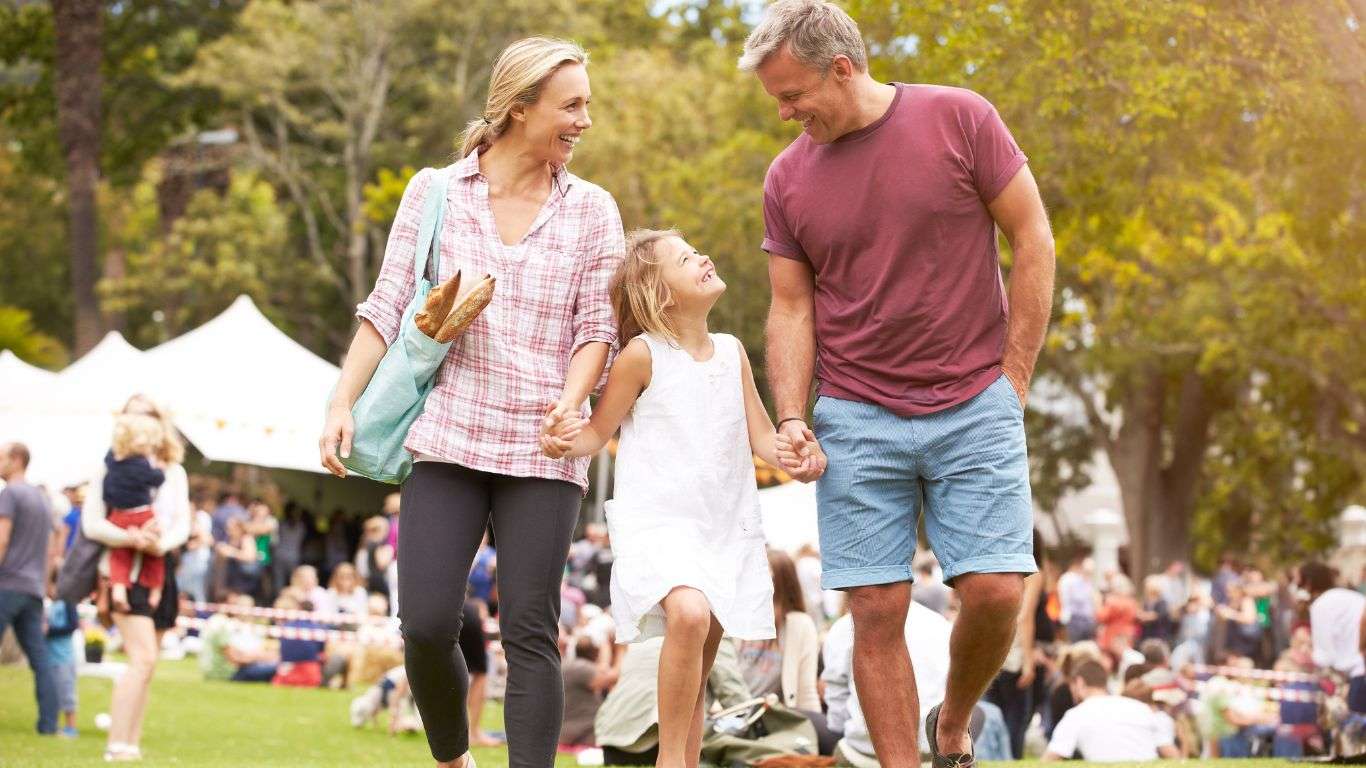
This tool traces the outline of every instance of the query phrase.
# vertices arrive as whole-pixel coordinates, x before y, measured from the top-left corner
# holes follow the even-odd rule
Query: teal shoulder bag
[[[389,347],[364,391],[353,407],[354,434],[350,455],[339,459],[349,471],[377,481],[393,484],[401,483],[412,470],[412,455],[403,447],[410,427],[421,413],[434,383],[435,375],[450,346],[450,342],[440,343],[429,337],[416,327],[414,318],[438,278],[439,243],[450,170],[444,167],[434,172],[427,193],[414,256],[415,293],[403,314],[397,338]],[[433,261],[431,282],[427,279],[425,267],[430,257]]]

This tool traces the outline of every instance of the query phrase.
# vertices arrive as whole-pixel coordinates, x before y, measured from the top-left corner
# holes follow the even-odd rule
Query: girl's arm
[[[758,392],[747,353],[737,338],[742,366],[742,379],[747,427],[752,452],[771,466],[789,471],[798,469],[802,463],[801,458],[792,452],[790,439],[777,433]],[[813,451],[820,451],[813,435],[808,435],[808,441]],[[785,460],[784,453],[792,458]]]
[[[652,369],[649,349],[643,341],[634,339],[619,354],[610,370],[606,387],[589,420],[578,419],[576,423],[572,416],[563,420],[553,433],[542,436],[542,448],[552,458],[588,456],[599,451],[616,432],[626,415],[649,383]]]

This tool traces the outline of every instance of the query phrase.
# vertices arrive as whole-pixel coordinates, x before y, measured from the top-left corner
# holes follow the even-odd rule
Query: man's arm
[[[13,521],[10,516],[0,517],[0,562],[4,561],[10,541]]]
[[[808,263],[781,256],[769,256],[769,269],[772,297],[766,328],[766,368],[779,424],[778,431],[790,438],[792,449],[800,456],[807,449],[807,442],[804,430],[808,429],[806,411],[813,380],[815,359],[814,299],[815,285],[814,272]],[[797,470],[788,470],[793,477],[800,480],[813,480],[820,473]],[[811,456],[804,464],[814,467],[821,457]]]
[[[987,208],[1011,245],[1013,261],[1008,289],[1009,314],[1002,368],[1018,394],[1022,405],[1026,403],[1029,385],[1045,335],[1051,311],[1055,268],[1054,243],[1046,213],[1035,180],[1026,165],[1014,177]]]

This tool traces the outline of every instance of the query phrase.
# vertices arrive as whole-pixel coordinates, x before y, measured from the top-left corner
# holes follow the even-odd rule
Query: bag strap
[[[445,206],[450,175],[449,167],[434,170],[426,194],[422,219],[418,231],[414,259],[414,287],[420,286],[429,261],[433,261],[432,268],[432,283],[438,282],[439,254],[439,233],[444,220]]]

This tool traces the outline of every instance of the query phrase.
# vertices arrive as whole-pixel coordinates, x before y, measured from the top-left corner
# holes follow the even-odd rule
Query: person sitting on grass
[[[201,633],[202,643],[200,666],[206,680],[227,680],[241,682],[270,682],[274,677],[279,661],[278,652],[268,647],[263,636],[252,630],[251,626],[224,613],[217,613],[209,619]],[[253,608],[254,602],[249,595],[237,595],[229,599],[229,604],[244,608]]]
[[[1064,715],[1057,725],[1043,757],[1045,761],[1063,760],[1078,756],[1084,760],[1098,762],[1135,762],[1177,757],[1178,753],[1169,731],[1163,727],[1150,706],[1138,700],[1108,694],[1108,674],[1102,665],[1093,661],[1083,661],[1073,672],[1070,683],[1077,704]]]
[[[314,639],[282,638],[279,644],[280,662],[271,683],[277,686],[290,687],[320,687],[323,680],[322,666],[324,654],[325,641]],[[301,602],[298,592],[287,587],[275,601],[274,608],[284,610],[301,610]],[[292,619],[281,622],[281,627],[305,630],[315,630],[323,628],[320,624],[307,619]]]

